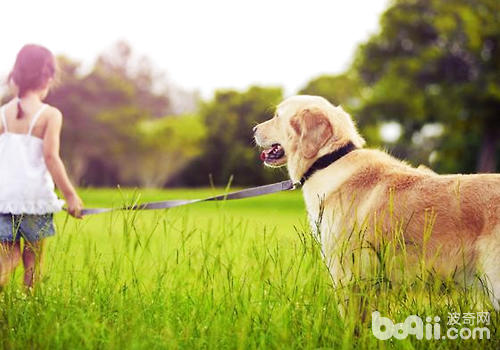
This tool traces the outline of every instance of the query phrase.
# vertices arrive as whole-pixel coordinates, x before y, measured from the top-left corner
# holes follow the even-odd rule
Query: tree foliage
[[[79,64],[63,57],[59,58],[62,83],[48,97],[47,102],[58,107],[64,115],[64,123],[62,135],[62,154],[72,178],[81,185],[104,186],[111,186],[119,184],[129,186],[161,186],[199,153],[199,144],[204,134],[204,128],[199,119],[192,116],[169,117],[171,101],[164,81],[155,75],[154,70],[145,60],[135,59],[129,47],[123,43],[118,43],[110,52],[100,56],[89,73],[81,75]],[[193,134],[187,135],[186,126]]]
[[[416,164],[432,162],[432,167],[440,172],[500,171],[500,117],[500,5],[496,0],[395,0],[380,19],[380,31],[359,47],[351,66],[343,74],[316,76],[299,93],[323,96],[336,105],[341,105],[352,114],[370,145],[386,145],[391,152]],[[144,57],[138,57],[126,43],[120,42],[98,58],[89,71],[84,72],[78,63],[62,56],[59,61],[62,74],[61,85],[49,95],[48,102],[58,107],[64,114],[62,154],[71,176],[79,185],[112,186],[118,184],[130,186],[162,186],[166,184],[207,186],[212,181],[217,185],[226,185],[232,176],[236,185],[256,185],[286,178],[285,169],[271,170],[263,167],[253,140],[252,127],[273,116],[275,106],[283,99],[282,89],[270,87],[252,87],[245,91],[224,90],[216,92],[213,99],[201,103],[196,111],[185,112],[185,106],[193,106],[198,97],[174,86]],[[385,143],[379,129],[389,122],[397,122],[403,134],[395,142]]]
[[[347,72],[339,75],[323,75],[313,79],[303,88],[299,92],[299,94],[316,95],[324,97],[334,105],[341,105],[346,111],[353,112],[359,107],[362,95],[362,87],[357,78],[355,72]]]
[[[203,147],[203,154],[187,168],[179,182],[185,185],[210,185],[209,175],[216,185],[226,185],[232,176],[236,185],[249,185],[267,182],[283,178],[283,170],[270,171],[264,168],[259,158],[259,150],[254,146],[252,129],[255,125],[272,117],[276,105],[282,100],[282,92],[280,88],[273,88],[251,87],[247,91],[241,92],[229,90],[217,92],[213,100],[202,104],[199,112],[207,129],[207,137]]]
[[[406,150],[405,155],[412,157],[419,152],[415,149],[423,145],[414,143],[415,137],[421,135],[423,126],[430,123],[441,123],[444,127],[444,133],[439,138],[437,144],[427,150],[427,159],[432,148],[438,148],[440,152],[434,153],[435,167],[442,172],[498,171],[500,123],[498,112],[500,108],[500,11],[499,2],[492,0],[398,0],[381,17],[381,30],[359,49],[354,65],[354,69],[368,88],[358,113],[360,119],[366,121],[395,120],[402,124],[404,132],[399,143],[400,148]]]
[[[205,139],[206,133],[206,128],[198,115],[182,115],[178,116],[171,116],[155,120],[142,121],[138,126],[139,148],[135,151],[124,157],[124,161],[129,160],[132,153],[135,166],[128,168],[131,179],[138,179],[138,182],[149,187],[160,187],[165,185],[168,180],[177,175],[194,159],[202,153],[202,145]]]

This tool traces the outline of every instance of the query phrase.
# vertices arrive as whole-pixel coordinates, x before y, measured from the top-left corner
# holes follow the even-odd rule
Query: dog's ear
[[[313,158],[332,136],[333,134],[331,125],[327,117],[321,112],[314,112],[308,109],[306,109],[299,114],[293,117],[290,122],[292,127],[299,137],[299,149],[303,156],[308,159]]]

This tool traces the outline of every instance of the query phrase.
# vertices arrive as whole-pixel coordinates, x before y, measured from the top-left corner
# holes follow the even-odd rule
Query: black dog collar
[[[309,169],[305,173],[300,180],[300,185],[304,185],[305,181],[308,179],[318,170],[324,169],[342,157],[346,155],[357,148],[351,141],[337,150],[331,153],[325,155],[316,160]]]

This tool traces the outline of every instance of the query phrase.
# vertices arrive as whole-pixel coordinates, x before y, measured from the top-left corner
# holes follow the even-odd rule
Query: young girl
[[[24,282],[27,287],[32,287],[35,280],[39,279],[44,238],[54,235],[53,214],[61,209],[64,202],[58,199],[54,191],[54,182],[65,197],[69,213],[79,219],[82,203],[70,181],[59,155],[60,134],[62,122],[62,116],[59,110],[42,102],[48,94],[56,72],[56,62],[51,52],[43,47],[35,45],[26,45],[18,53],[14,67],[8,79],[17,96],[0,108],[0,268],[0,289],[8,280],[10,275],[17,266],[22,258],[24,266]],[[21,255],[20,237],[24,238],[24,247]]]

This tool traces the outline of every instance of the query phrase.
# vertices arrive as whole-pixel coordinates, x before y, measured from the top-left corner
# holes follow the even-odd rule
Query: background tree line
[[[395,155],[416,164],[427,164],[440,173],[498,172],[500,168],[500,51],[500,4],[494,0],[398,0],[393,2],[380,19],[380,30],[359,47],[349,68],[341,74],[315,77],[298,93],[321,95],[337,105],[342,104],[353,116],[370,146],[382,146]],[[202,101],[197,95],[175,87],[144,58],[137,57],[126,43],[121,42],[97,59],[91,70],[83,73],[79,64],[63,56],[59,60],[62,75],[60,86],[49,95],[48,102],[60,108],[65,117],[63,132],[63,156],[72,177],[79,185],[102,186],[191,186],[224,185],[232,178],[236,185],[261,184],[285,178],[286,170],[264,168],[259,159],[259,152],[252,141],[252,126],[273,116],[274,108],[284,97],[281,87],[252,87],[245,91],[219,90],[210,101]],[[381,130],[392,129],[393,138],[385,137]]]
[[[500,2],[493,0],[398,0],[381,16],[380,31],[359,47],[352,64],[346,73],[336,76],[324,76],[311,81],[301,92],[323,95],[335,103],[343,103],[355,117],[370,143],[384,146],[394,153],[416,164],[422,163],[427,164],[440,173],[460,172],[465,173],[499,171],[500,101]],[[380,125],[392,121],[401,125],[401,134],[395,142],[389,144],[379,137],[378,129]]]

